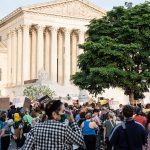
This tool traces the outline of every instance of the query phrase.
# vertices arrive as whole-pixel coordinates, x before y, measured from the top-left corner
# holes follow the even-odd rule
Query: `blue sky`
[[[9,14],[11,12],[17,8],[21,6],[24,6],[37,3],[46,2],[49,0],[0,0],[0,19],[1,19],[5,16]],[[88,0],[99,6],[105,9],[105,10],[109,10],[113,8],[113,6],[125,5],[124,4],[124,2],[127,1],[127,2],[132,1],[134,5],[135,4],[143,3],[146,0]]]

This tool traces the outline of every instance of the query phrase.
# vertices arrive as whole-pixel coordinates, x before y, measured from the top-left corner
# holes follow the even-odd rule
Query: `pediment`
[[[37,12],[40,13],[52,14],[62,16],[64,16],[76,18],[91,19],[89,20],[96,18],[100,18],[106,14],[107,13],[103,10],[99,8],[93,4],[85,0],[57,0],[55,1],[39,5],[35,5],[27,8],[26,10],[31,11]]]

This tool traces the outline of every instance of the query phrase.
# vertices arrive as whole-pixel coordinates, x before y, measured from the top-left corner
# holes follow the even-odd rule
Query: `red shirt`
[[[136,115],[134,118],[134,120],[138,122],[144,126],[146,126],[147,121],[146,117],[140,115]]]

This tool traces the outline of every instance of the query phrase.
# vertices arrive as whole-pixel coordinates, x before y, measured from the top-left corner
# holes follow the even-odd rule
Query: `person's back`
[[[110,138],[110,142],[114,145],[115,143],[115,146],[116,150],[142,150],[142,146],[145,145],[146,141],[146,131],[142,125],[138,123],[133,120],[129,121],[128,120],[125,124],[126,129],[124,129],[122,124],[120,124],[114,129],[113,133],[117,133],[113,135],[113,139],[111,136]]]
[[[98,127],[96,123],[91,121],[92,115],[91,113],[87,113],[86,115],[86,119],[81,125],[82,131],[83,137],[84,135],[84,139],[86,146],[87,150],[95,150],[96,148],[96,129],[98,129]]]
[[[69,116],[70,126],[67,125],[61,122],[60,122],[62,114],[63,116],[65,111],[64,106],[60,101],[55,101],[52,103],[53,102],[49,102],[46,106],[45,110],[47,117],[48,115],[48,120],[38,124],[33,127],[29,133],[24,146],[24,150],[34,149],[35,150],[71,150],[73,146],[73,144],[78,144],[76,145],[83,146],[84,144],[83,137],[80,129],[75,121],[74,122],[73,116],[71,112],[67,112]]]
[[[85,120],[83,123],[83,127],[82,131],[83,135],[96,135],[96,129],[90,127],[90,125],[92,122]]]
[[[132,119],[133,111],[132,107],[128,105],[127,104],[124,108],[123,112],[126,119],[125,118],[125,122],[116,126],[113,131],[109,138],[110,142],[115,148],[115,150],[142,150],[142,146],[146,144],[147,140],[147,134],[145,129],[141,124],[137,122]]]
[[[107,146],[107,150],[111,150],[112,148],[112,147],[109,141],[109,137],[112,131],[115,126],[115,119],[114,121],[115,114],[113,112],[109,112],[108,116],[108,120],[105,121],[103,125],[103,130],[104,128],[103,133],[103,138],[104,144],[105,142]]]
[[[72,139],[72,134],[74,134],[69,131],[71,131],[70,128],[63,123],[61,123],[57,121],[51,120],[49,120],[42,123],[36,125],[31,130],[29,134],[32,134],[34,137],[34,143],[37,143],[34,145],[34,149],[38,150],[38,149],[42,150],[55,149],[60,150],[64,150],[65,148],[65,147],[64,143],[73,144],[71,141]],[[26,149],[30,149],[28,148],[26,147]]]

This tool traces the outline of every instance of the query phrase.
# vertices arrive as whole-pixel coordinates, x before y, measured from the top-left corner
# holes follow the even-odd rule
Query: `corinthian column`
[[[30,80],[30,47],[29,32],[29,26],[28,25],[24,25],[23,28],[23,74],[22,72],[23,76],[23,81]]]
[[[51,54],[51,47],[50,49],[51,42],[50,44],[51,38],[51,34],[48,28],[47,30],[46,28],[45,33],[45,38],[44,43],[45,41],[44,46],[44,68],[45,70],[48,74],[48,78],[51,79],[51,73],[50,75],[51,67],[51,56],[50,58]]]
[[[71,69],[70,71],[71,68],[71,60],[70,62],[71,58],[70,56],[71,54],[70,39],[70,29],[65,29],[65,68],[64,66],[65,72],[64,79],[65,85],[69,84],[70,82]]]
[[[51,39],[52,37],[51,42],[51,79],[52,83],[57,83],[57,31],[58,29],[54,27],[52,28],[51,29]]]
[[[17,67],[17,85],[21,85],[22,83],[22,30],[21,25],[18,29],[18,50],[17,48],[18,52]]]
[[[37,26],[37,73],[38,75],[38,71],[42,69],[43,67],[44,69],[44,42],[43,27],[41,26]]]
[[[80,30],[79,33],[79,44],[83,44],[85,40],[85,31]],[[83,49],[79,49],[78,54],[79,55],[83,53]]]
[[[7,36],[7,41],[8,49],[8,53],[7,66],[7,85],[9,86],[11,82],[11,33],[9,32]]]
[[[71,75],[74,75],[76,73],[77,69],[77,62],[78,48],[78,36],[76,32],[74,32],[76,31],[72,32],[71,39]]]
[[[62,30],[61,29],[58,33],[58,46],[57,50],[58,49],[57,53],[58,65],[57,63],[58,67],[58,84],[63,85],[64,83],[64,34]]]
[[[37,77],[37,34],[36,29],[33,28],[31,31],[31,55],[30,53],[31,57],[31,61],[30,59],[31,63],[30,72],[31,79],[36,79]]]
[[[12,42],[13,42],[12,57],[12,81],[14,87],[16,85],[17,73],[17,34],[16,30],[14,31],[13,32],[13,38]]]

